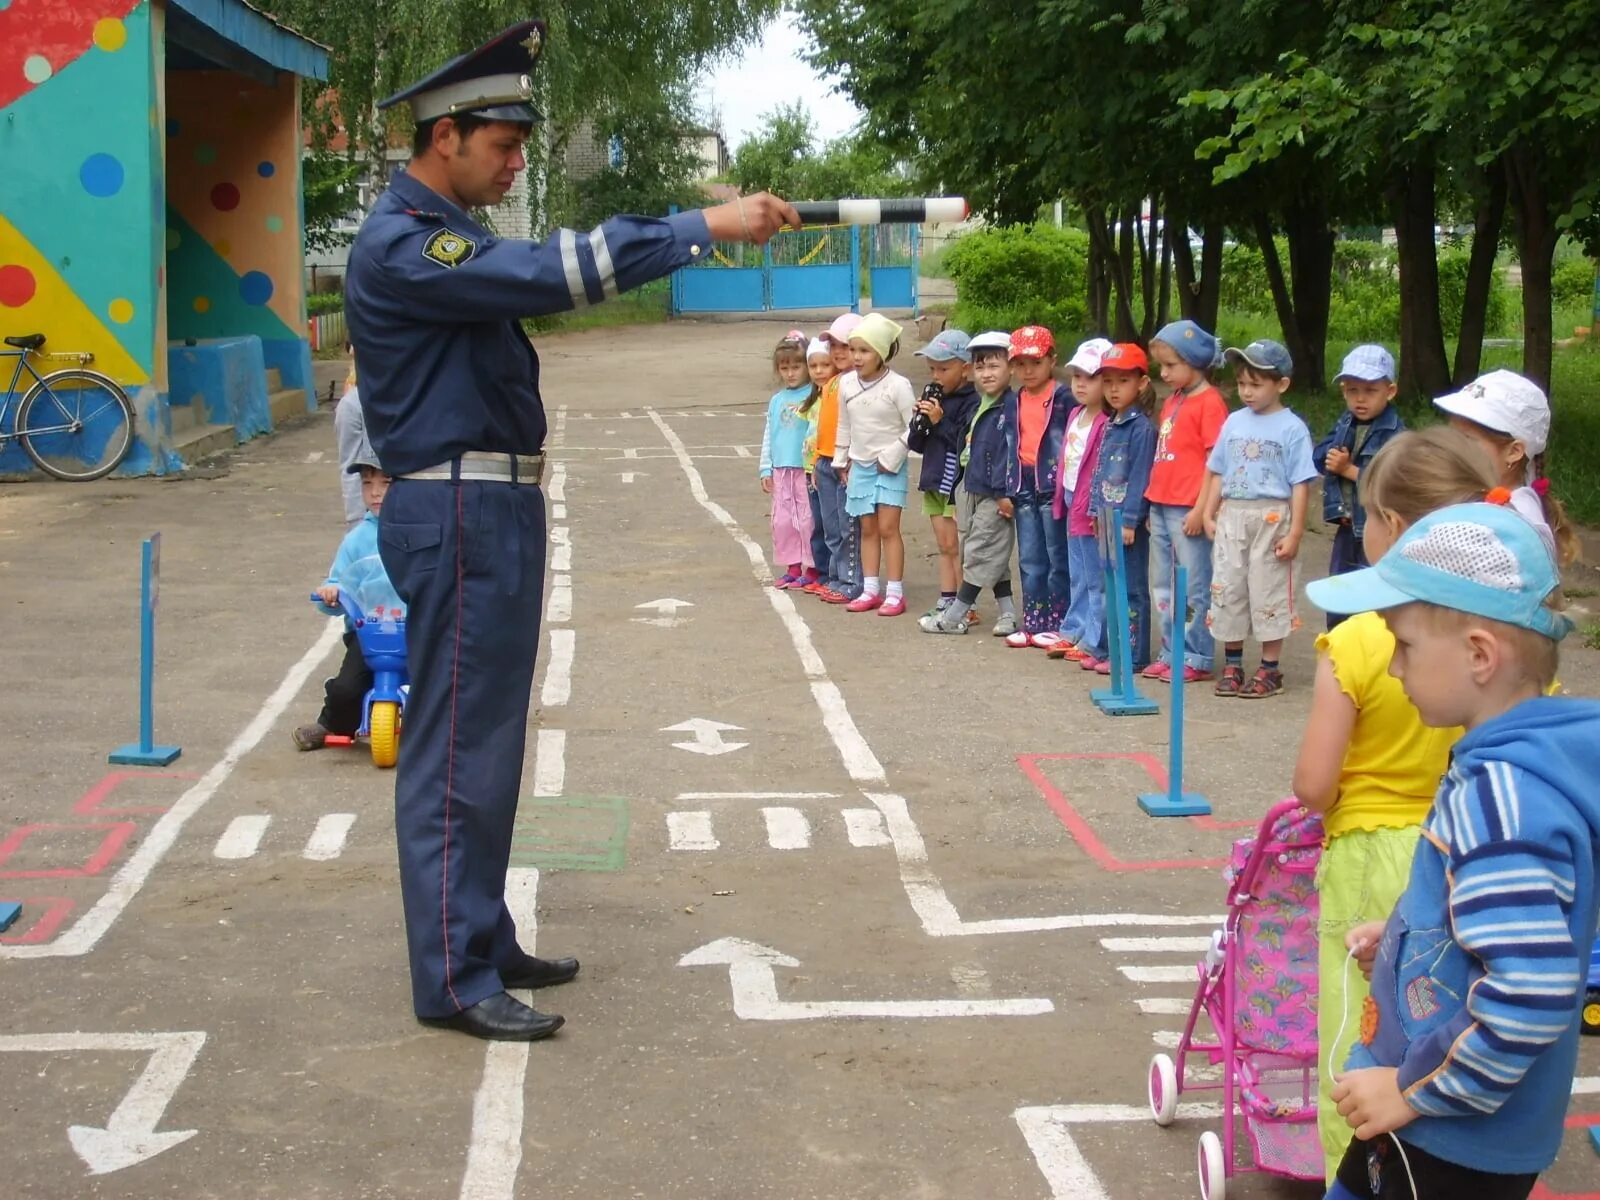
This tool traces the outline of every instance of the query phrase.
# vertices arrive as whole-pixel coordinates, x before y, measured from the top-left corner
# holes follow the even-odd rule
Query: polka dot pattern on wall
[[[107,153],[96,153],[86,158],[80,168],[79,174],[81,185],[89,195],[101,198],[113,196],[122,189],[125,177],[124,168],[118,159]]]
[[[265,220],[265,227],[269,233],[278,233],[282,231],[284,227],[284,223],[281,217],[274,215],[269,215]]]
[[[122,20],[112,17],[108,17],[99,20],[94,24],[92,37],[96,47],[105,52],[114,52],[120,50],[126,43],[127,37],[126,28]]]
[[[28,268],[17,264],[0,265],[0,307],[19,308],[31,301],[36,291],[37,285],[34,275]]]
[[[211,165],[216,161],[217,153],[215,146],[208,143],[202,143],[195,148],[194,155],[195,161],[201,165]]]
[[[108,315],[113,322],[120,324],[126,324],[132,320],[135,310],[133,304],[125,298],[118,298],[111,301],[108,307]]]
[[[223,182],[214,186],[210,194],[211,204],[220,211],[231,211],[238,207],[241,198],[239,190],[233,183]]]
[[[257,172],[260,177],[265,178],[271,178],[275,173],[275,165],[269,161],[261,161],[257,167]]]
[[[250,271],[240,278],[240,295],[246,304],[257,306],[264,305],[270,300],[273,293],[273,285],[269,276],[259,271]]]
[[[176,137],[180,135],[182,126],[180,120],[169,118],[166,123],[166,133],[168,137]]]
[[[195,298],[192,304],[193,310],[199,314],[204,314],[208,312],[211,306],[209,298],[205,296],[200,296]]]
[[[53,74],[53,68],[48,59],[41,55],[34,54],[25,59],[23,65],[23,74],[26,81],[35,85],[42,84],[51,78]]]

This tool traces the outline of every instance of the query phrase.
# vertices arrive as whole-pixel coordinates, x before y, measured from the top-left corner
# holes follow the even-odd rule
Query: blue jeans
[[[1067,613],[1060,626],[1060,632],[1074,644],[1086,649],[1097,645],[1104,635],[1105,603],[1102,573],[1095,536],[1090,535],[1068,537],[1068,552],[1070,572],[1070,599]]]
[[[831,460],[823,458],[816,463],[814,476],[828,561],[828,587],[853,598],[860,593],[862,585],[859,545],[858,521],[845,513],[846,487],[839,479]]]
[[[831,560],[824,527],[821,500],[815,474],[809,479],[808,496],[812,520],[812,531],[810,541],[810,548],[817,577],[824,581],[828,579]]]
[[[1207,624],[1211,598],[1212,566],[1212,541],[1203,535],[1190,536],[1183,532],[1183,520],[1191,508],[1181,505],[1152,504],[1149,517],[1151,590],[1160,633],[1160,662],[1173,666],[1174,553],[1187,571],[1187,624],[1183,638],[1183,665],[1205,671],[1213,670],[1215,663],[1215,642]]]
[[[1052,513],[1052,498],[1027,493],[1014,498],[1014,515],[1018,544],[1018,556],[1023,596],[1023,628],[1026,633],[1057,632],[1066,613],[1070,597],[1070,582],[1065,518],[1057,520]]]
[[[1136,531],[1132,545],[1123,546],[1128,602],[1131,666],[1135,671],[1142,670],[1149,662],[1151,599],[1149,581],[1150,534],[1142,524]],[[1099,638],[1091,650],[1095,658],[1103,660],[1109,656],[1109,631],[1114,605],[1109,594],[1105,599],[1105,621]]]
[[[1355,533],[1352,523],[1342,523],[1337,526],[1333,540],[1329,570],[1329,575],[1333,576],[1352,572],[1369,566],[1365,555],[1363,542]],[[1344,620],[1346,616],[1329,613],[1326,620],[1327,629],[1331,630]]]

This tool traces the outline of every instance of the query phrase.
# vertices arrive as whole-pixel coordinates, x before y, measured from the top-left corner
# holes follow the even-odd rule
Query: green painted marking
[[[618,871],[625,865],[629,822],[627,798],[621,797],[562,796],[522,798],[512,839],[511,866],[559,870]]]

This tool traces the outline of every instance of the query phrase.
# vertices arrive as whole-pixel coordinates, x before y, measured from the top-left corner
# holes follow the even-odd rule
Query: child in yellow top
[[[1294,793],[1307,807],[1323,813],[1326,841],[1318,876],[1320,897],[1318,1026],[1321,1062],[1343,1063],[1360,1029],[1359,1013],[1368,988],[1359,972],[1346,966],[1345,932],[1363,922],[1387,919],[1405,887],[1420,830],[1461,730],[1428,728],[1389,669],[1396,642],[1381,614],[1368,612],[1346,620],[1317,640],[1319,656],[1311,709],[1294,772]],[[1398,435],[1375,456],[1359,482],[1368,517],[1363,538],[1368,561],[1376,563],[1406,528],[1438,507],[1482,499],[1496,483],[1485,452],[1465,435],[1442,426]],[[1330,1186],[1353,1132],[1330,1098],[1334,1080],[1320,1071],[1318,1122]]]

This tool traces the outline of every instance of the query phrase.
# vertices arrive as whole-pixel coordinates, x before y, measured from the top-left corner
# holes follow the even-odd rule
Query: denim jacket
[[[1327,472],[1326,459],[1333,448],[1353,449],[1356,438],[1355,419],[1348,410],[1341,414],[1329,435],[1316,445],[1313,452],[1313,464],[1318,471],[1323,473],[1323,520],[1330,524],[1337,524],[1347,519],[1352,521],[1354,535],[1359,538],[1363,532],[1366,516],[1358,497],[1359,491],[1352,483],[1348,500],[1345,485],[1351,482]],[[1371,422],[1367,438],[1353,458],[1359,471],[1365,471],[1374,456],[1389,440],[1406,429],[1397,409],[1391,404]]]
[[[1148,514],[1149,502],[1145,497],[1154,460],[1157,432],[1149,416],[1136,406],[1124,410],[1105,425],[1091,487],[1090,512],[1095,515],[1120,506],[1125,528],[1136,529],[1143,525]]]
[[[963,476],[963,483],[967,491],[974,496],[1005,497],[1010,494],[1010,468],[1015,459],[1014,432],[1010,416],[1014,408],[1014,395],[1008,390],[998,402],[973,420],[970,432],[969,460]],[[981,402],[980,396],[973,409],[975,415]]]
[[[1011,453],[1008,469],[1008,492],[1013,498],[1028,491],[1045,501],[1054,496],[1060,454],[1069,412],[1075,403],[1069,387],[1058,382],[1047,405],[1046,426],[1040,443],[1031,481],[1025,478],[1019,450],[1020,420],[1020,393],[1014,389],[1008,391],[1005,400],[1005,416],[1011,440]]]
[[[929,493],[940,493],[947,473],[947,465],[952,458],[958,458],[965,441],[968,426],[979,404],[979,396],[974,386],[968,382],[946,396],[941,406],[944,415],[925,438],[909,431],[907,441],[910,450],[923,455],[917,489]]]

